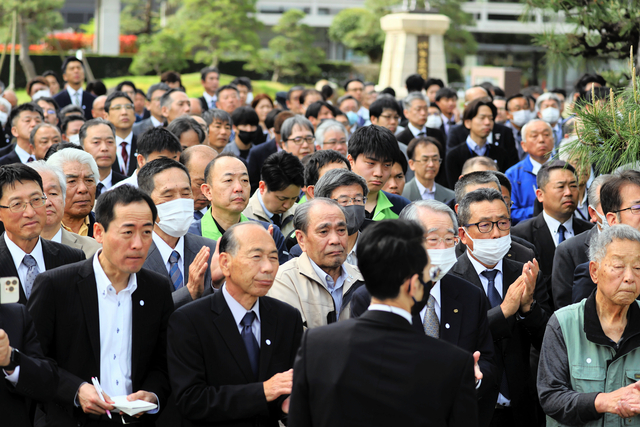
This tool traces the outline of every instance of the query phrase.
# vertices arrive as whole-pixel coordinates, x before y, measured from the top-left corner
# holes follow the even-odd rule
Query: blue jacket
[[[506,175],[510,181],[512,186],[511,198],[513,203],[511,214],[514,224],[533,217],[534,209],[536,198],[535,190],[537,189],[536,176],[532,173],[533,167],[528,154],[524,159],[513,166],[506,171]]]

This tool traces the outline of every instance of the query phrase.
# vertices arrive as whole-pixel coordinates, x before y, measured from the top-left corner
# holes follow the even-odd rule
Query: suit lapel
[[[168,275],[167,271],[159,251],[156,246],[155,242],[152,242],[148,253],[145,267],[160,274],[164,275]]]
[[[447,285],[449,281],[445,274],[445,277],[440,281],[441,297],[441,311],[440,334],[440,338],[457,346],[461,328],[462,318],[462,310],[461,301],[458,301],[458,294],[456,290],[450,286]]]
[[[137,167],[137,139],[135,135],[132,135],[131,149],[131,153],[129,162],[128,171],[127,175],[130,176],[134,173]]]
[[[80,297],[88,331],[88,333],[96,364],[96,366],[100,367],[100,337],[99,314],[97,288],[93,266],[93,258],[86,261],[79,271],[81,278],[76,284]]]
[[[273,346],[272,343],[275,339],[277,328],[277,316],[273,315],[269,303],[266,299],[262,298],[260,300],[260,316],[261,332],[260,355],[258,375],[260,380],[267,379],[266,374],[271,359]]]
[[[464,253],[459,257],[457,262],[452,269],[452,271],[481,289],[483,293],[485,292],[481,282],[473,266],[469,260],[467,255]]]

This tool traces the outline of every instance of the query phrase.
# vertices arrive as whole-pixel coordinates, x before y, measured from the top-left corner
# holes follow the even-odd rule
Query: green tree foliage
[[[335,16],[329,29],[329,35],[330,39],[336,42],[340,42],[349,48],[360,54],[368,56],[372,62],[379,62],[381,59],[385,35],[384,31],[380,27],[380,16],[367,9],[361,8],[349,8],[341,11]]]
[[[153,71],[159,75],[164,71],[173,70],[182,70],[188,66],[184,53],[184,45],[179,35],[172,28],[166,28],[151,36],[145,35],[140,35],[138,40],[140,48],[133,61],[130,67],[130,72],[135,75],[141,75]]]
[[[317,64],[325,59],[325,54],[323,50],[313,46],[314,38],[313,30],[307,25],[300,22],[306,17],[305,13],[297,9],[290,9],[282,15],[277,25],[273,27],[273,31],[278,35],[269,41],[268,49],[261,49],[255,57],[250,58],[246,68],[260,72],[266,72],[273,71],[272,81],[277,82],[280,77],[284,76],[307,75],[318,75],[321,71]]]
[[[137,35],[146,34],[151,34],[158,25],[158,14],[155,8],[161,2],[152,0],[122,0],[122,10],[120,16],[120,33]]]

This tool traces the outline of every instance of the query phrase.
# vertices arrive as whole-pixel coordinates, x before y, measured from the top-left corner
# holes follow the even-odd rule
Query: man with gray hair
[[[34,127],[29,136],[29,143],[31,146],[32,152],[35,157],[35,160],[42,160],[44,159],[49,148],[53,145],[61,142],[62,140],[61,134],[57,126],[50,124],[46,122],[42,122]]]
[[[315,144],[314,128],[312,123],[302,115],[296,115],[285,120],[281,128],[281,148],[285,151],[297,156],[301,160],[315,151]]]
[[[334,150],[339,152],[345,156],[347,155],[348,135],[346,128],[340,123],[335,120],[328,119],[323,121],[317,128],[315,132],[316,142],[316,151],[325,150]]]
[[[161,104],[161,97],[171,88],[164,83],[158,83],[151,86],[147,92],[147,107],[150,112],[150,117],[133,125],[133,133],[136,138],[149,129],[160,126],[163,124],[164,119],[162,115]]]
[[[232,122],[230,114],[220,109],[215,108],[207,110],[203,115],[203,118],[208,126],[208,145],[218,153],[222,152],[229,142],[232,132]]]
[[[96,217],[92,211],[95,200],[96,186],[100,176],[97,164],[91,155],[84,151],[72,148],[67,148],[54,153],[46,163],[63,171],[66,181],[65,206],[62,226],[68,231],[84,236],[93,237],[93,226]]]
[[[313,328],[349,318],[351,298],[356,289],[364,284],[364,280],[357,267],[345,262],[347,255],[348,227],[345,210],[339,203],[331,199],[318,197],[297,207],[294,219],[297,240],[303,252],[299,257],[291,259],[280,267],[273,285],[267,295],[287,303],[298,309],[301,313],[304,327]]]
[[[40,235],[42,238],[74,248],[82,250],[85,254],[86,258],[93,256],[102,245],[90,237],[82,236],[68,231],[62,227],[62,221],[64,213],[66,186],[66,180],[64,175],[61,170],[48,164],[44,161],[40,160],[27,164],[39,174],[42,179],[44,193],[47,197],[46,204],[46,221],[43,229]]]
[[[160,100],[161,106],[161,115],[168,125],[177,118],[190,113],[190,103],[189,98],[185,92],[177,89],[171,89],[165,93]]]
[[[563,130],[561,124],[561,117],[562,111],[560,110],[562,102],[555,93],[548,92],[539,96],[536,101],[537,117],[550,125],[553,131],[555,142],[556,149],[563,138]]]
[[[408,146],[414,138],[427,136],[436,138],[444,149],[446,142],[445,134],[439,129],[426,127],[426,123],[428,115],[427,111],[429,104],[428,99],[420,92],[411,92],[404,100],[403,104],[404,108],[404,114],[408,121],[407,127],[401,132],[397,136],[398,141]],[[444,157],[444,152],[442,152],[440,157]]]

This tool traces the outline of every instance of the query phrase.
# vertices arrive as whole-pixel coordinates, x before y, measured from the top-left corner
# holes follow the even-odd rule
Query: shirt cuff
[[[88,384],[87,382],[83,382],[78,388],[78,389],[74,398],[74,403],[75,407],[80,407],[80,404],[78,398],[79,390],[84,384]]]
[[[157,406],[155,409],[148,411],[147,410],[147,414],[153,415],[158,413],[160,409],[160,406],[158,397],[155,393],[151,393],[155,396],[157,402]]]
[[[478,380],[478,381],[475,388],[476,388],[476,390],[480,388],[482,381],[482,379]]]
[[[19,379],[20,367],[21,366],[16,366],[13,373],[10,376],[3,368],[3,372],[5,376],[5,379],[9,381],[14,387],[17,385]]]

